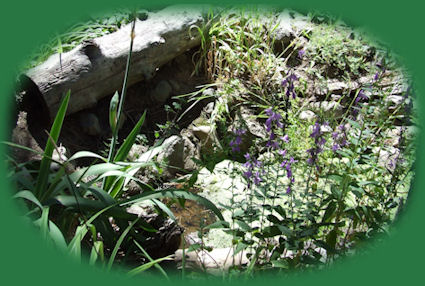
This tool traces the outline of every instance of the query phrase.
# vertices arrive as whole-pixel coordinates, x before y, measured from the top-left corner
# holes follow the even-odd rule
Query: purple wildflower
[[[304,49],[300,49],[298,52],[298,58],[302,59],[305,54],[305,50]]]
[[[296,95],[294,85],[294,81],[298,80],[298,78],[295,74],[291,72],[292,73],[288,73],[287,77],[285,77],[282,81],[282,87],[286,88],[286,96],[289,98],[292,94],[292,98],[295,99]]]
[[[332,133],[333,143],[332,147],[332,151],[335,152],[339,149],[348,145],[346,138],[346,129],[344,125],[342,124],[337,127],[337,130]]]
[[[254,183],[255,185],[259,185],[262,180],[260,176],[260,172],[257,170],[255,173],[254,179]]]
[[[248,188],[250,187],[252,182],[256,185],[263,181],[262,180],[260,176],[261,174],[260,170],[262,166],[262,162],[257,160],[256,159],[252,160],[251,155],[247,152],[244,156],[247,161],[243,164],[245,168],[246,166],[247,170],[243,172],[243,174],[247,181]],[[255,171],[254,168],[258,168]]]
[[[356,98],[355,103],[357,103],[361,100],[367,100],[370,98],[364,94],[363,90],[360,90]]]
[[[230,141],[229,146],[232,147],[232,152],[240,152],[240,147],[239,147],[242,142],[242,138],[241,136],[246,133],[246,130],[242,129],[237,129],[232,132],[237,136],[232,140]]]
[[[291,192],[291,186],[289,185],[286,190],[286,194],[290,194]]]
[[[252,176],[252,172],[249,168],[247,171],[243,172],[244,175],[246,179],[250,179]]]
[[[282,137],[281,136],[281,140],[285,142],[285,143],[289,143],[289,137],[287,134],[285,135]]]
[[[375,73],[374,78],[374,82],[375,82],[379,79],[380,73],[379,71]]]
[[[309,157],[307,161],[307,163],[311,165],[315,165],[316,163],[318,154],[322,152],[323,151],[323,147],[326,142],[326,140],[323,136],[323,134],[321,130],[321,124],[317,121],[316,121],[313,127],[312,134],[311,132],[310,137],[315,139],[314,140],[315,146],[311,148],[306,151],[309,155]],[[328,125],[328,123],[326,122],[322,124],[324,125]],[[317,164],[315,168],[318,168]]]

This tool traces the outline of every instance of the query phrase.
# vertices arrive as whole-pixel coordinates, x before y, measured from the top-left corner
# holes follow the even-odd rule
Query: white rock
[[[311,121],[315,120],[317,116],[316,115],[313,111],[309,110],[305,110],[301,112],[299,116],[300,119],[303,120]]]

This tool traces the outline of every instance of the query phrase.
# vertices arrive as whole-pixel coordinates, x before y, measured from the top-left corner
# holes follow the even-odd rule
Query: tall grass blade
[[[135,225],[140,218],[139,217],[131,223],[123,232],[119,238],[113,250],[111,255],[107,266],[107,270],[111,270],[110,269],[112,266],[113,262],[115,259],[117,253],[124,239],[133,226]]]
[[[37,182],[35,192],[36,197],[42,202],[46,197],[46,193],[44,192],[46,189],[48,181],[48,177],[50,172],[51,156],[52,158],[53,151],[59,136],[66,113],[67,107],[69,102],[70,94],[69,90],[66,95],[61,104],[53,124],[51,128],[50,135],[54,142],[51,141],[49,137],[48,141],[47,141],[44,153],[41,163],[39,173],[37,178]]]
[[[134,240],[134,242],[138,248],[142,251],[145,256],[150,262],[147,263],[135,268],[128,272],[128,276],[133,276],[148,269],[153,266],[158,269],[167,280],[169,280],[168,276],[164,270],[159,264],[161,262],[167,260],[173,260],[171,256],[173,255],[171,255],[153,260],[145,250],[138,242]]]

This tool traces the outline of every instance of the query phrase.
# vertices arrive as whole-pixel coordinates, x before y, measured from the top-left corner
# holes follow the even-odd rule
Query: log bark
[[[94,106],[101,98],[111,94],[117,90],[121,92],[130,42],[131,23],[116,32],[88,41],[84,42],[69,52],[52,55],[47,61],[25,73],[25,75],[35,83],[43,96],[49,109],[50,116],[54,118],[59,106],[63,94],[71,89],[71,98],[68,109],[69,114]],[[135,34],[132,58],[128,81],[129,86],[140,81],[152,79],[157,69],[180,54],[200,44],[200,36],[195,26],[202,27],[204,19],[201,9],[169,7],[158,12],[149,14],[147,19],[143,21],[137,20],[135,27]]]

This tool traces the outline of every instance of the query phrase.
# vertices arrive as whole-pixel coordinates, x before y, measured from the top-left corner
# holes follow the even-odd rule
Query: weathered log
[[[25,75],[35,83],[46,101],[52,119],[57,111],[63,94],[70,89],[72,94],[68,109],[69,114],[94,106],[101,98],[121,90],[130,43],[131,23],[116,32],[82,43],[69,52],[52,55],[47,61],[36,67],[27,71]],[[194,26],[203,26],[204,18],[201,9],[169,7],[156,13],[150,13],[145,21],[136,20],[132,59],[128,81],[129,85],[145,80],[151,79],[157,69],[180,54],[200,44],[200,36]]]

